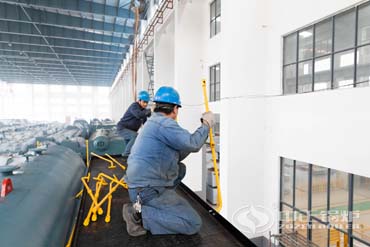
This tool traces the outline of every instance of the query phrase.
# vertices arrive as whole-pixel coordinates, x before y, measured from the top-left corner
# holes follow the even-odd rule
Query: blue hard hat
[[[159,88],[154,97],[154,102],[163,103],[168,103],[177,105],[181,107],[181,103],[179,94],[174,88],[166,86],[163,86]]]
[[[148,92],[143,90],[142,92],[141,90],[138,94],[138,99],[143,101],[148,102],[150,101],[150,97]]]

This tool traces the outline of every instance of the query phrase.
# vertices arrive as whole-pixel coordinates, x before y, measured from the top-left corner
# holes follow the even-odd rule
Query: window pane
[[[355,51],[352,50],[344,52],[336,54],[335,53],[334,60],[334,88],[338,88],[351,87],[353,86],[354,68],[354,52]]]
[[[298,232],[297,233],[306,238],[307,236],[307,225],[308,221],[307,216],[296,211],[294,213],[294,230]]]
[[[284,94],[292,94],[296,93],[296,65],[294,64],[292,65],[291,65],[284,67]]]
[[[218,34],[221,30],[221,17],[217,17],[216,19],[216,23],[215,34]]]
[[[309,171],[309,166],[307,163],[296,161],[296,169],[295,190],[295,199],[296,197],[295,203],[295,207],[301,210],[302,211],[308,210],[308,180],[309,174],[308,169]]]
[[[216,33],[216,21],[212,21],[211,24],[211,37],[213,37]]]
[[[370,42],[370,5],[368,4],[359,9],[358,18],[358,45],[364,44]]]
[[[213,66],[211,67],[210,68],[210,83],[211,85],[215,83],[215,67]]]
[[[347,173],[334,170],[331,170],[331,174],[330,197],[330,202],[329,221],[334,224],[339,225],[343,224],[343,228],[347,222],[345,218],[342,214],[348,213],[348,175]],[[342,228],[341,226],[337,228]]]
[[[355,11],[351,10],[351,11],[335,16],[335,42],[334,40],[335,51],[337,51],[349,48],[354,47],[355,43]]]
[[[362,242],[355,240],[353,240],[353,246],[356,247],[367,247],[370,246],[362,243]]]
[[[296,33],[293,34],[288,36],[284,38],[284,64],[289,64],[295,62],[296,62],[297,46],[297,37]]]
[[[344,247],[348,246],[348,235],[341,232],[333,228],[331,228],[330,231],[330,247],[335,246]],[[344,229],[342,230],[346,231],[346,229]]]
[[[283,158],[283,163],[281,179],[282,179],[282,201],[288,204],[293,206],[293,167],[294,161],[289,159]]]
[[[370,243],[370,178],[354,175],[354,194],[353,217],[353,234],[357,237]]]
[[[215,68],[215,74],[216,78],[215,76],[215,80],[216,84],[218,82],[220,82],[220,65],[216,65]]]
[[[220,83],[217,83],[216,86],[216,93],[215,100],[220,100]]]
[[[362,86],[367,86],[369,85],[370,73],[370,46],[366,46],[358,48],[357,53],[357,69],[356,74],[357,72],[356,80],[357,85],[361,87]]]
[[[222,15],[221,14],[221,0],[216,0],[216,16]]]
[[[313,165],[312,172],[312,215],[317,218],[325,222],[327,221],[327,190],[328,186],[327,185],[327,181],[328,169],[323,167]]]
[[[212,21],[215,17],[215,1],[211,3],[210,8],[210,14],[211,12],[210,16]]]
[[[298,68],[298,93],[301,93],[308,92],[312,91],[312,61],[309,61],[305,62],[299,63]]]
[[[314,89],[315,91],[319,90],[323,90],[331,88],[331,56],[327,56],[325,57],[319,58],[315,60],[315,76],[314,81],[315,79]]]
[[[332,22],[330,19],[329,21],[325,21],[320,23],[316,25],[315,30],[315,56],[319,56],[331,53],[332,47]]]
[[[284,205],[283,205],[281,214],[280,215],[280,219],[282,223],[281,228],[283,233],[291,233],[293,230],[293,212],[292,208],[288,207]]]
[[[312,58],[313,54],[313,28],[310,28],[299,31],[299,60],[304,60],[310,58]]]
[[[321,247],[327,247],[328,235],[328,230],[327,226],[316,221],[313,221],[312,224],[312,242],[316,244]]]

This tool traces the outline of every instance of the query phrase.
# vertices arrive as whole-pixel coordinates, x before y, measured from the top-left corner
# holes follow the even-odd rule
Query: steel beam
[[[26,9],[23,5],[13,5],[5,3],[1,3],[2,0],[0,0],[0,20],[7,21],[12,21],[22,23],[30,23],[34,25],[40,25],[62,27],[64,28],[75,29],[82,31],[87,31],[85,30],[93,31],[97,30],[97,31],[117,33],[122,34],[122,33],[133,34],[134,32],[134,28],[130,26],[117,24],[118,23],[110,23],[99,21],[92,19],[83,18],[84,16],[77,17],[70,15],[64,15],[57,12],[49,12],[42,10],[27,8],[27,12],[27,15],[22,10]]]
[[[59,39],[49,38],[49,45],[46,45],[44,41],[42,36],[38,37],[34,36],[23,36],[11,34],[4,34],[0,33],[0,43],[4,43],[10,47],[14,44],[23,45],[28,45],[31,47],[40,46],[58,48],[60,48],[86,50],[105,52],[110,52],[118,54],[124,53],[128,50],[129,46],[113,46],[102,44],[87,42],[72,40],[63,40]]]
[[[41,0],[0,0],[0,2],[5,3],[17,5],[29,8],[39,8],[45,9],[51,11],[66,10],[72,13],[80,15],[93,14],[95,15],[108,16],[127,19],[128,18],[134,18],[134,13],[130,10],[126,8],[121,8],[118,6],[114,6],[98,3],[91,1],[67,0],[51,1]]]
[[[132,38],[131,35],[122,33],[123,34],[116,34],[116,33],[109,35],[106,33],[99,33],[82,31],[57,27],[40,26],[40,31],[46,35],[43,35],[47,38],[52,38],[66,40],[72,40],[102,44],[117,46],[122,46],[129,45]],[[37,37],[41,37],[33,27],[32,23],[19,23],[11,21],[0,21],[0,33],[4,34],[15,35],[32,36]]]

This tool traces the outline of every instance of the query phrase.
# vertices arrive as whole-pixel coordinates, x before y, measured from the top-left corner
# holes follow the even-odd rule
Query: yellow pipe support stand
[[[120,163],[115,159],[109,155],[110,154],[105,153],[106,156],[110,158],[113,162],[119,166],[124,170],[126,170],[126,167]]]
[[[74,224],[73,228],[68,241],[66,245],[66,247],[71,247],[72,242],[76,226],[76,224]]]
[[[94,153],[95,152],[91,152],[91,155],[96,157],[102,160],[106,161],[111,165],[107,168],[112,169],[116,168],[116,167],[113,163],[113,161],[105,158],[99,155]]]
[[[117,183],[105,196],[97,205],[96,204],[92,210],[93,212],[95,211],[102,206],[103,203],[108,199],[111,194],[112,196],[112,193],[114,193],[120,184],[121,183],[123,182],[123,179],[122,179],[117,182],[121,182],[119,183]]]
[[[108,199],[107,212],[105,219],[105,222],[108,223],[110,222],[111,218],[111,209],[112,195],[109,195]],[[109,185],[109,193],[112,190],[113,180]]]
[[[87,139],[85,140],[86,150],[86,164],[88,168],[90,164],[89,163],[89,140]]]
[[[83,193],[83,189],[82,189],[76,194],[75,198],[77,198],[81,197]]]
[[[100,191],[102,184],[99,180],[96,184],[96,191],[95,196],[97,202],[99,197]],[[97,212],[100,215],[104,214],[103,213],[101,208],[99,206],[98,210],[94,211],[93,210],[93,214],[91,220],[95,222],[97,219]],[[92,208],[94,204],[95,203],[92,203]]]
[[[212,157],[215,175],[216,182],[217,188],[217,204],[216,211],[219,212],[222,208],[222,201],[220,185],[220,181],[219,177],[218,168],[216,160],[215,144],[213,136],[213,131],[211,127],[209,131],[210,145],[212,153]],[[202,83],[204,100],[206,111],[207,113],[209,111],[209,107],[207,94],[206,85],[206,80],[202,80]]]
[[[86,217],[83,223],[84,226],[88,226],[90,222],[90,219],[92,212],[93,214],[92,209],[94,204],[96,205],[98,204],[97,199],[90,188],[85,180],[89,178],[84,177],[82,178],[81,179],[82,183],[83,183],[86,190],[92,201],[92,203],[87,216]]]
[[[128,188],[127,184],[125,183],[123,177],[121,180],[117,180],[119,179],[114,175],[113,175],[114,177],[113,178],[103,173],[99,173],[98,178],[103,177],[107,178],[109,180],[119,184],[120,185],[126,189]]]

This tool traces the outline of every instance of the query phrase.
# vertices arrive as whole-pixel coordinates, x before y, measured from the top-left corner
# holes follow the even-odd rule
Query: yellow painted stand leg
[[[81,179],[81,180],[83,183],[86,190],[92,201],[92,203],[89,211],[88,214],[83,223],[84,226],[88,226],[90,222],[90,218],[92,213],[94,213],[95,215],[95,217],[93,214],[92,220],[95,221],[96,219],[96,211],[99,210],[102,215],[103,213],[102,209],[99,207],[97,210],[93,211],[94,205],[96,205],[98,204],[97,199],[98,201],[98,195],[100,188],[101,184],[100,186],[99,184],[103,183],[101,181],[97,182],[96,186],[96,191],[95,196],[92,191],[89,187],[86,181],[86,177],[82,178]],[[98,186],[98,184],[99,185],[99,189]],[[98,209],[100,208],[100,210]]]
[[[210,145],[212,153],[212,157],[215,175],[216,182],[217,188],[217,204],[216,211],[219,212],[222,208],[222,201],[220,185],[219,177],[218,168],[216,160],[215,144],[213,136],[213,131],[211,127],[209,131]],[[207,94],[206,85],[206,81],[202,79],[202,83],[204,100],[206,111],[207,112],[209,111],[209,107]]]
[[[107,223],[110,222],[111,218],[111,214],[110,216],[111,211],[112,195],[110,194],[108,198],[107,213],[105,218],[105,222]],[[109,193],[112,190],[113,180],[110,184]]]
[[[101,183],[99,182],[97,182],[96,185],[96,190],[95,197],[96,201],[98,201],[100,188],[101,187]],[[98,210],[99,212],[99,208],[97,211],[94,211],[93,212],[91,220],[94,222],[97,220],[97,212]],[[94,206],[94,204],[92,201],[92,206]]]
[[[85,142],[86,148],[86,164],[88,168],[89,166],[89,142],[86,138]]]

